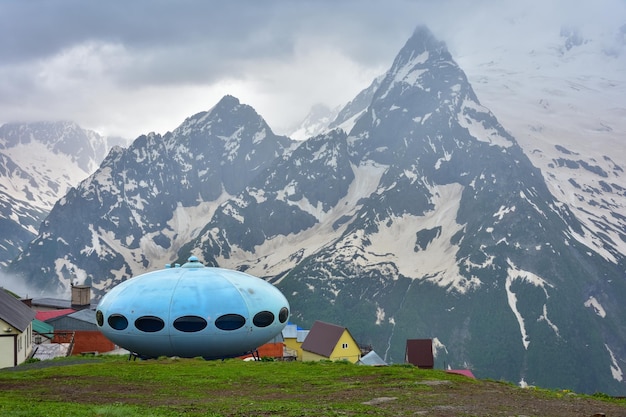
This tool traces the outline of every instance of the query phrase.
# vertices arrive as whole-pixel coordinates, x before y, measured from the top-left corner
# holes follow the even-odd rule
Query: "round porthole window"
[[[139,330],[145,332],[157,332],[163,329],[165,325],[163,320],[158,317],[154,316],[143,316],[135,320],[135,327]]]
[[[125,316],[124,316],[120,314],[113,314],[109,316],[107,321],[110,327],[116,330],[123,330],[127,328],[128,326],[128,321]]]
[[[274,320],[274,314],[268,311],[261,311],[254,316],[253,321],[254,325],[258,327],[266,327],[272,324]]]
[[[279,318],[280,323],[285,323],[287,320],[289,316],[289,312],[288,308],[284,307],[280,309],[278,318]]]
[[[215,325],[218,329],[230,331],[238,329],[244,326],[246,321],[244,317],[238,314],[226,314],[219,317],[215,320]]]
[[[204,318],[197,316],[184,316],[176,319],[173,324],[174,328],[182,332],[197,332],[202,330],[206,328],[207,322]]]
[[[96,317],[97,325],[100,327],[102,327],[104,323],[104,319],[102,311],[98,310],[96,312]]]

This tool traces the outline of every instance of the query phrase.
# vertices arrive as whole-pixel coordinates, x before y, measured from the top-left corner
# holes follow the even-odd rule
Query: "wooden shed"
[[[432,339],[407,339],[405,353],[405,362],[410,363],[420,368],[431,369],[434,367],[434,359],[432,343]]]

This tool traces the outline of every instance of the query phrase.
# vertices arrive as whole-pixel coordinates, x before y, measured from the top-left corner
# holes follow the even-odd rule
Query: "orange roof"
[[[43,321],[62,316],[74,313],[77,310],[71,309],[59,309],[61,310],[41,311],[36,312],[36,319]]]
[[[284,343],[280,342],[274,343],[267,343],[257,348],[257,353],[260,358],[267,357],[275,358],[279,358],[283,356]],[[252,354],[248,354],[240,357],[242,359],[249,358],[247,357],[252,357]]]

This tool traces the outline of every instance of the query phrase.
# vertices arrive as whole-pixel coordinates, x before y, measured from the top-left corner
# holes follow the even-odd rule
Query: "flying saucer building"
[[[253,351],[279,334],[287,323],[290,311],[288,301],[278,289],[266,281],[238,271],[203,266],[193,255],[186,264],[144,274],[128,280],[116,286],[105,295],[97,306],[96,319],[100,331],[114,343],[141,357],[177,356],[182,357],[201,357],[212,359],[237,356]]]

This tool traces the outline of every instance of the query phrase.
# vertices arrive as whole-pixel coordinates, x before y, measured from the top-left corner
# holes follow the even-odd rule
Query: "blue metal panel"
[[[148,357],[169,356],[219,358],[239,355],[255,349],[280,333],[287,323],[288,314],[280,316],[281,309],[289,310],[288,301],[278,289],[263,280],[241,272],[219,268],[205,267],[193,257],[181,267],[170,268],[141,275],[118,285],[103,297],[97,308],[102,320],[97,325],[104,335],[116,344],[137,354]],[[176,329],[173,324],[176,319],[186,316],[196,316],[206,320],[207,326],[197,331],[187,332]],[[163,329],[151,332],[142,331],[136,328],[135,320],[148,316],[159,317],[165,324]],[[245,319],[245,324],[234,330],[223,330],[215,326],[215,321],[225,315],[239,315]],[[253,318],[257,313],[266,311],[273,313],[274,321],[265,327],[258,327],[253,324]],[[118,330],[109,327],[108,318],[114,314],[120,314],[127,318],[129,324],[126,329]]]

